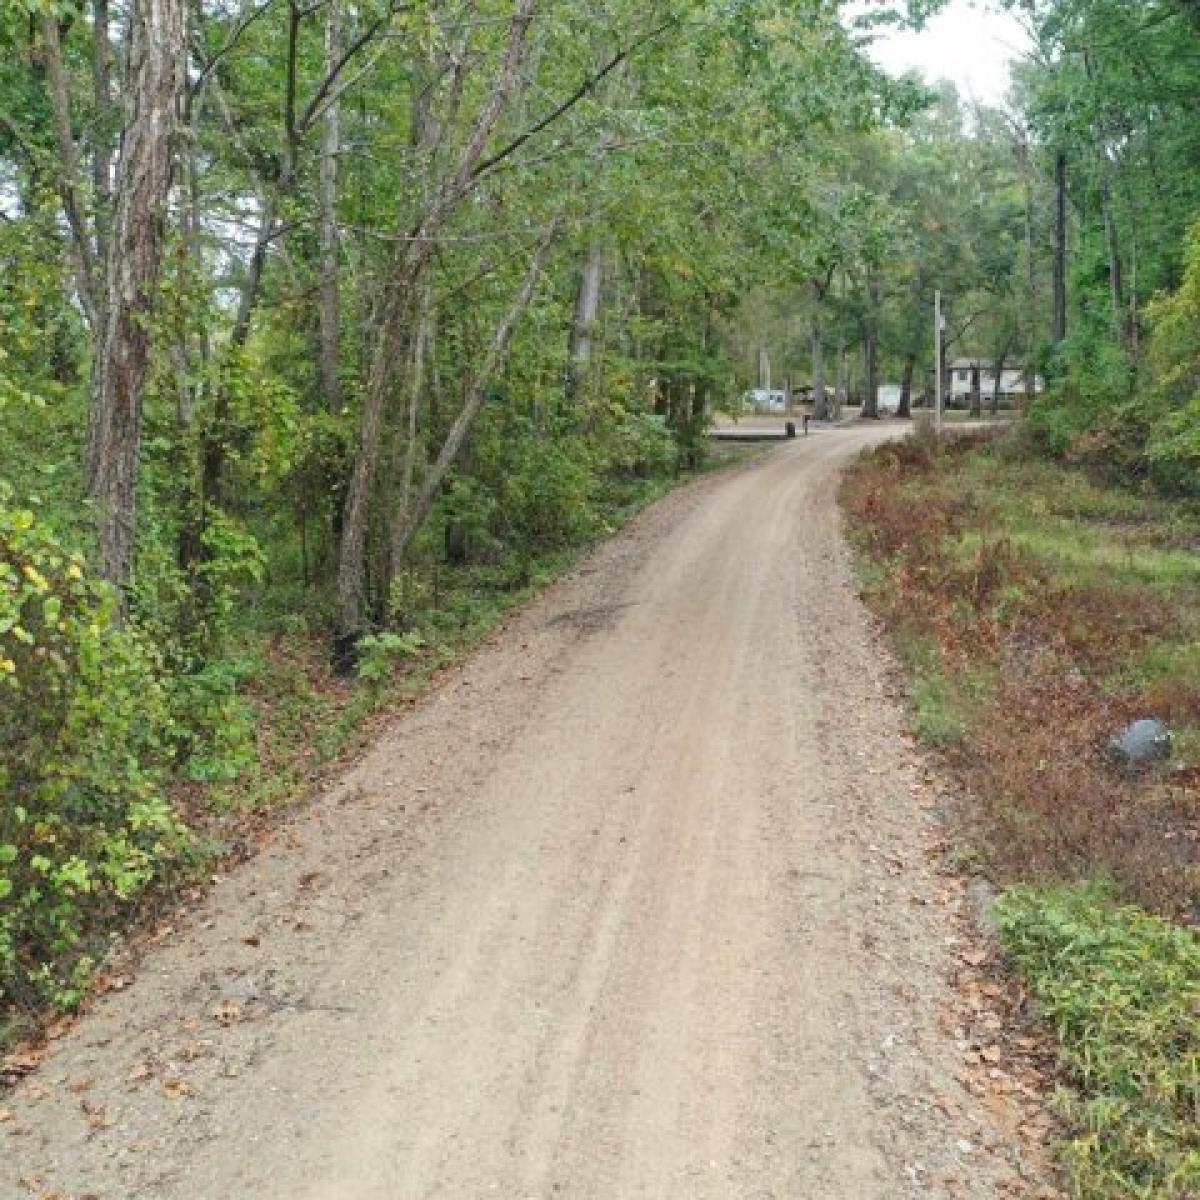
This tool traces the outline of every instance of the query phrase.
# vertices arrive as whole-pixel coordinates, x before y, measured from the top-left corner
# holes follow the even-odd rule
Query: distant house
[[[978,367],[980,374],[980,391],[985,404],[989,402],[994,393],[996,377],[994,360],[964,357],[955,359],[949,365],[948,397],[951,406],[964,407],[969,404],[971,393],[973,368]],[[1010,404],[1021,401],[1026,394],[1024,365],[1018,362],[1012,364],[1006,360],[1002,368],[1000,378],[1000,398],[1002,403]],[[1034,394],[1040,393],[1044,388],[1044,380],[1035,374],[1033,382]]]
[[[754,413],[762,415],[775,414],[786,414],[788,410],[788,392],[784,389],[755,388],[744,392],[741,399],[741,408],[743,413]],[[814,389],[810,383],[803,381],[794,381],[791,387],[791,404],[793,413],[808,408],[814,403]],[[836,390],[834,381],[830,380],[825,385],[826,400],[829,405],[834,405],[836,400]]]
[[[877,410],[881,413],[894,413],[899,410],[902,388],[900,384],[892,383],[884,383],[879,385],[877,393]]]
[[[760,414],[779,413],[787,412],[787,396],[784,390],[757,388],[746,392],[743,397],[743,409],[752,411]]]

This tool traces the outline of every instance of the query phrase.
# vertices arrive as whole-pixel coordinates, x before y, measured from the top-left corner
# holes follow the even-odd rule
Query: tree
[[[131,8],[124,92],[127,102],[121,145],[101,304],[96,309],[97,332],[86,462],[86,483],[99,520],[100,572],[124,597],[132,577],[137,520],[137,480],[141,441],[143,398],[150,362],[162,264],[176,112],[182,95],[185,31],[183,0],[136,0]]]

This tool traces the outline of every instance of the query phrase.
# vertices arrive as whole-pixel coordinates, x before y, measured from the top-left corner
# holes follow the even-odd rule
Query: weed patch
[[[1155,499],[1104,485],[1079,472],[1021,459],[1010,441],[986,435],[942,442],[926,437],[883,448],[866,457],[850,472],[842,493],[852,537],[869,566],[860,573],[868,601],[894,632],[910,676],[915,730],[926,743],[946,753],[979,799],[977,832],[993,872],[1003,880],[1109,877],[1131,898],[1166,913],[1200,915],[1200,850],[1195,821],[1200,804],[1193,777],[1200,715],[1200,558],[1180,546],[1200,537],[1200,517]],[[1174,763],[1168,773],[1138,778],[1115,771],[1103,752],[1111,735],[1136,716],[1157,715],[1176,731]]]
[[[1096,889],[1016,889],[1001,900],[997,915],[1007,949],[1029,982],[1044,1016],[1057,1033],[1065,1081],[1056,1106],[1077,1132],[1066,1151],[1073,1195],[1081,1200],[1185,1200],[1200,1194],[1200,940],[1195,933],[1133,908],[1118,906]]]

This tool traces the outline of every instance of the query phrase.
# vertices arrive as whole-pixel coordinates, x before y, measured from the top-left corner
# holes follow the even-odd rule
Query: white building
[[[894,383],[884,383],[879,385],[877,393],[877,409],[879,413],[896,413],[899,408],[902,389],[900,384]]]
[[[951,405],[966,406],[970,401],[973,369],[978,366],[980,375],[980,392],[985,406],[990,400],[995,390],[995,365],[992,360],[971,358],[958,358],[949,364],[949,401]],[[1024,364],[1016,363],[1010,365],[1006,363],[1001,370],[1000,383],[1000,396],[1002,403],[1018,402],[1025,397]],[[1033,385],[1035,395],[1044,389],[1044,379],[1035,375]]]
[[[743,409],[752,411],[760,414],[783,413],[787,411],[787,396],[784,390],[757,388],[746,392],[743,397]]]

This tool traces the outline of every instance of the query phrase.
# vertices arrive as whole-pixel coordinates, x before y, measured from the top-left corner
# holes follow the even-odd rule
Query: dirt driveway
[[[672,494],[544,595],[393,727],[347,779],[297,816],[265,854],[218,885],[203,909],[148,956],[130,987],[107,995],[12,1098],[0,1133],[0,1195],[189,1200],[405,1200],[420,1197],[886,1200],[1000,1196],[1014,1177],[1007,1148],[956,1081],[960,1054],[938,1025],[956,931],[930,897],[937,884],[924,847],[930,824],[868,621],[856,602],[834,501],[838,467],[887,428],[815,434]]]

